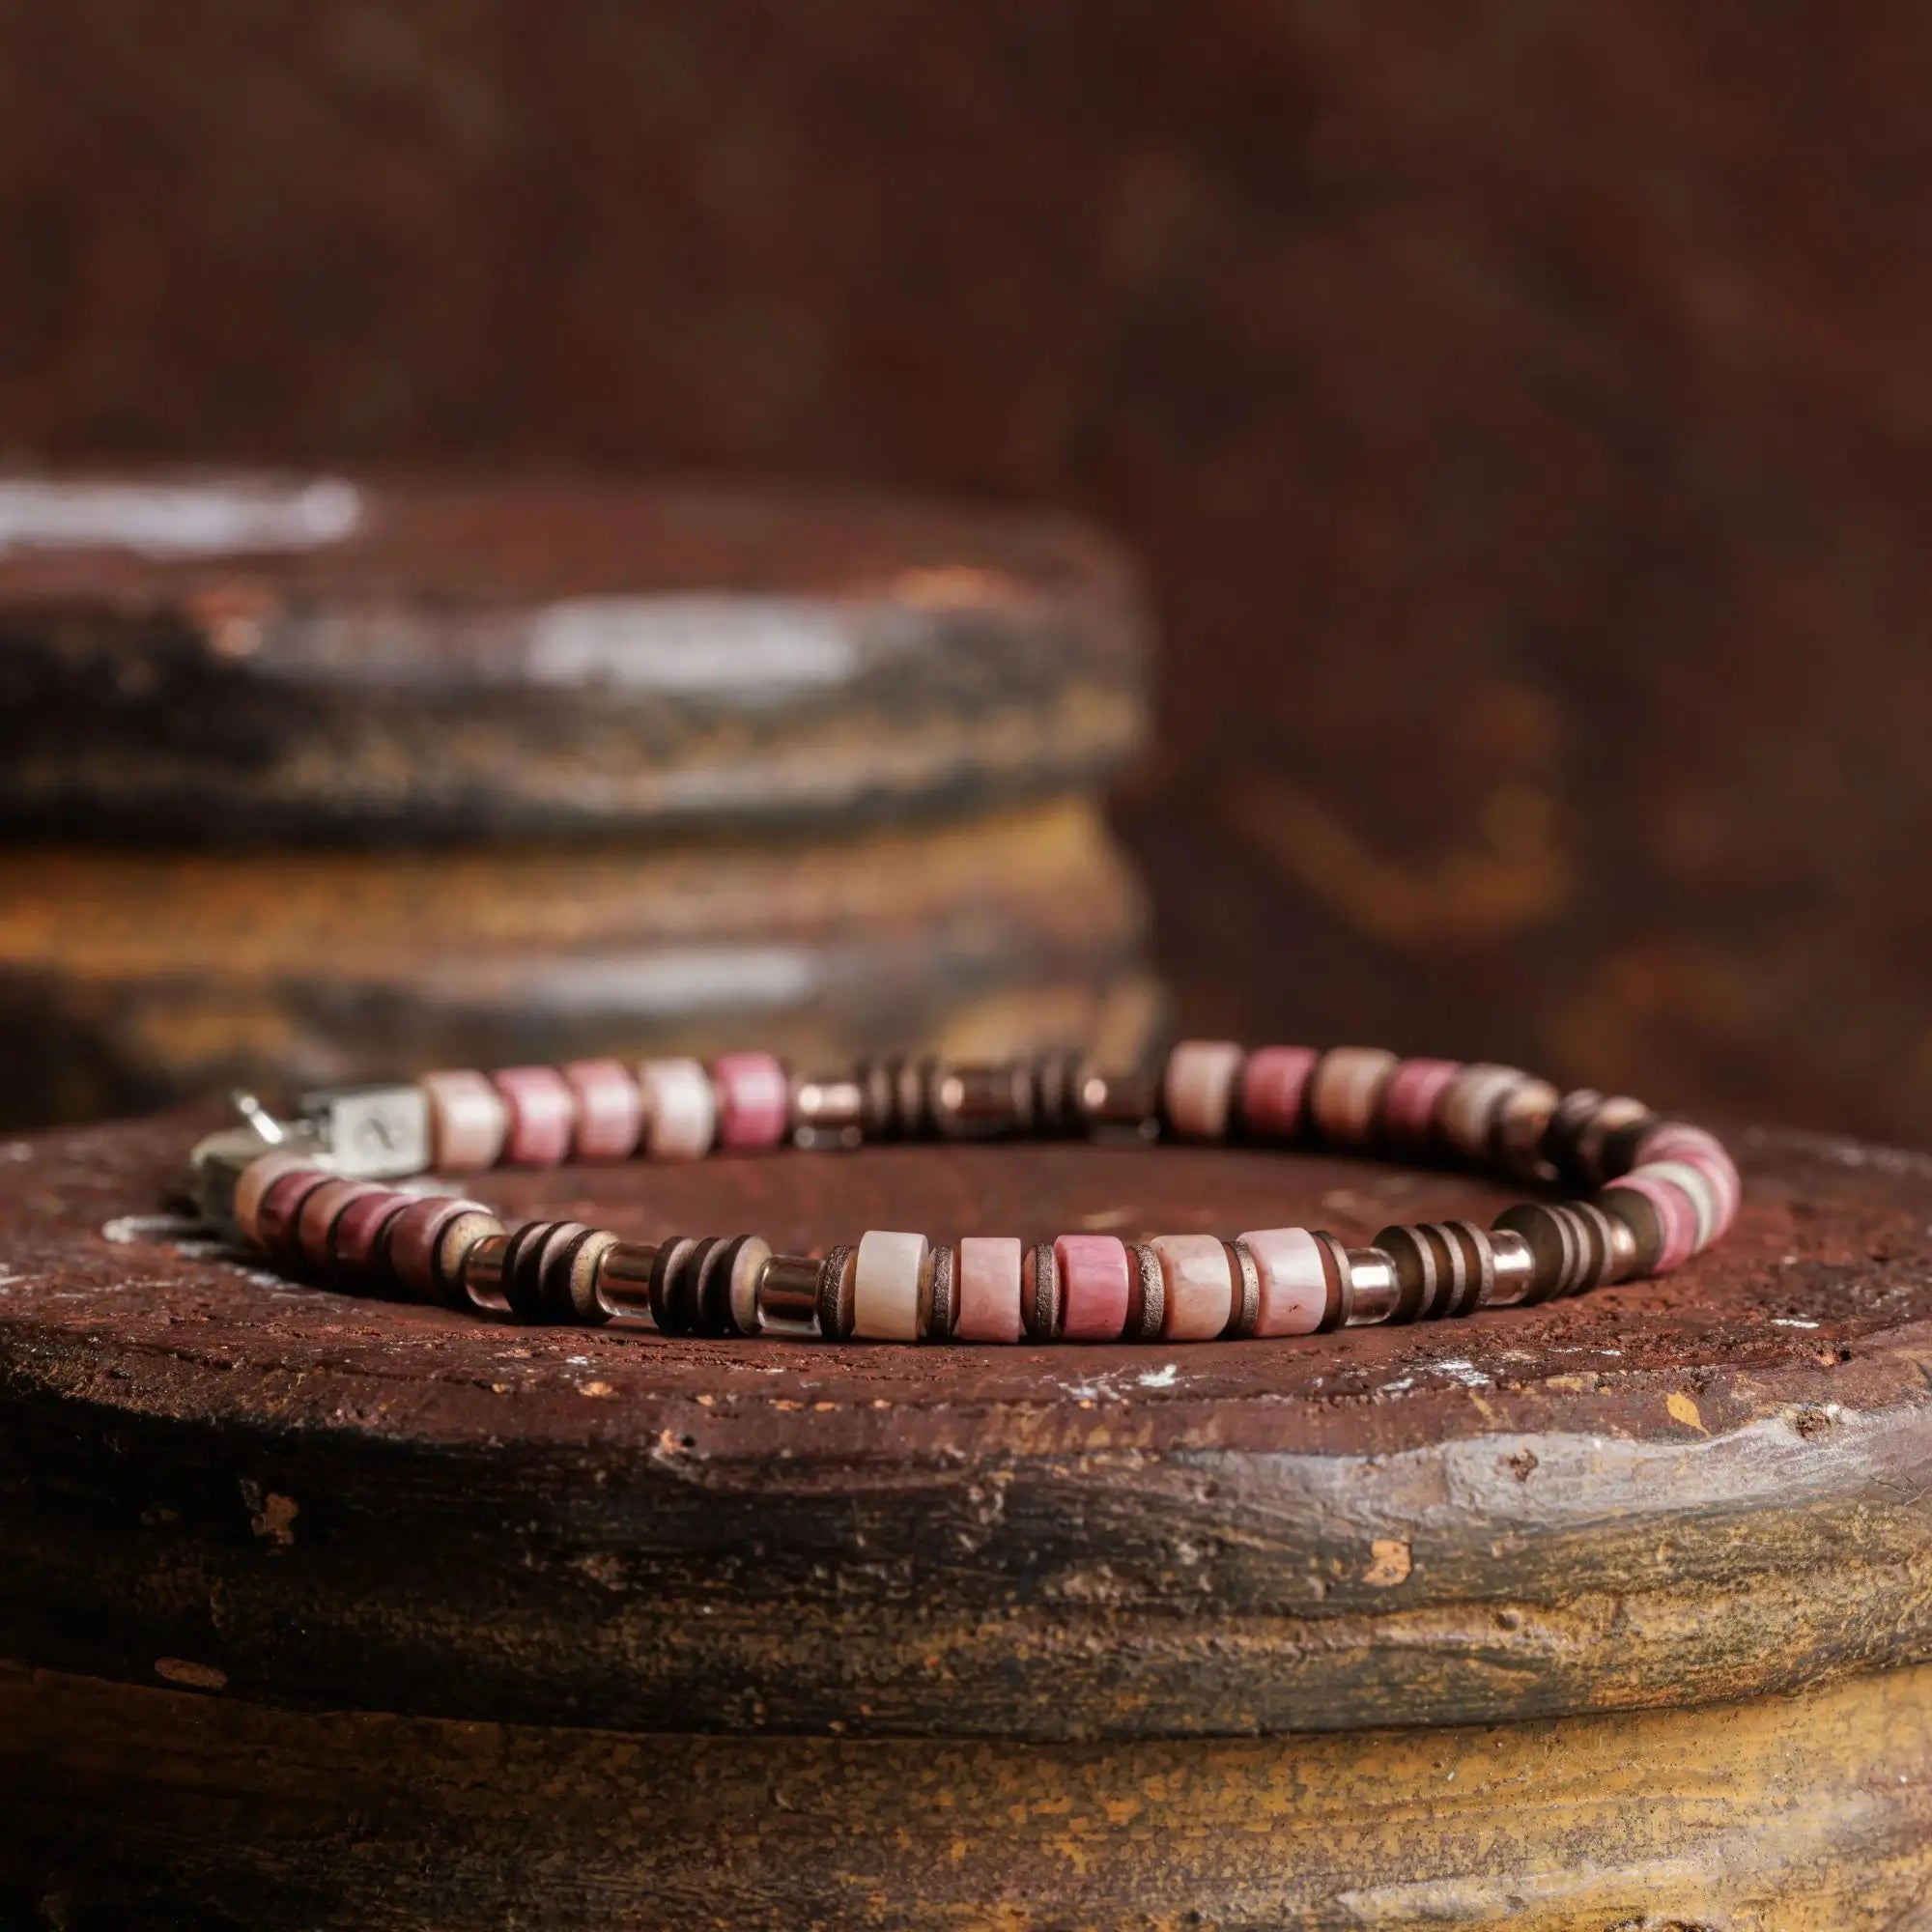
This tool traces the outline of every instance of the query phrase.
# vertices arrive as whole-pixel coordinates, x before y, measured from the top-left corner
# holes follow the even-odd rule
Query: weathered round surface
[[[247,839],[401,830],[413,836],[838,820],[1062,792],[1089,785],[1140,742],[1146,607],[1122,554],[1094,532],[1060,518],[854,498],[574,483],[478,486],[193,475],[90,483],[0,478],[0,826],[42,833]]]
[[[0,1658],[107,1680],[224,1690],[250,1700],[608,1728],[934,1734],[1050,1739],[1260,1733],[1535,1717],[1738,1697],[1932,1656],[1932,1602],[1922,1586],[1932,1440],[1932,1159],[1835,1142],[1744,1134],[1747,1204],[1728,1247],[1671,1280],[1452,1324],[1273,1344],[1009,1350],[672,1343],[606,1331],[511,1329],[290,1286],[187,1239],[157,1205],[193,1124],[180,1118],[0,1146]],[[1308,1218],[1360,1240],[1389,1219],[1494,1207],[1476,1182],[1311,1156],[1065,1147],[793,1156],[494,1180],[488,1199],[646,1234],[756,1229],[791,1247],[908,1224],[930,1232],[1238,1229]]]

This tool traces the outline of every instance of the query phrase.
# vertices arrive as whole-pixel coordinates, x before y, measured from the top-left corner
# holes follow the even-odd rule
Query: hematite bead
[[[1033,1123],[1034,1102],[1031,1068],[1024,1063],[1015,1062],[935,1068],[932,1077],[931,1114],[937,1133],[945,1139],[995,1138],[1025,1131]]]
[[[1399,1303],[1401,1292],[1393,1258],[1378,1246],[1347,1250],[1352,1293],[1351,1325],[1378,1324],[1388,1320]]]
[[[860,1080],[847,1074],[814,1076],[794,1082],[792,1095],[793,1141],[796,1146],[806,1149],[857,1146],[863,1138],[867,1110],[867,1094]]]
[[[650,1316],[649,1288],[659,1251],[659,1244],[617,1241],[600,1257],[597,1271],[597,1298],[611,1320],[622,1322],[640,1322]]]
[[[829,1250],[822,1263],[817,1299],[817,1319],[821,1334],[831,1339],[849,1340],[854,1332],[856,1250],[846,1245],[838,1245]]]
[[[1231,1339],[1248,1339],[1255,1334],[1261,1308],[1261,1279],[1255,1257],[1243,1240],[1224,1242],[1230,1258],[1232,1289],[1232,1309],[1227,1334]]]
[[[1159,1090],[1153,1077],[1144,1071],[1115,1072],[1090,1071],[1083,1077],[1080,1090],[1080,1108],[1094,1138],[1104,1138],[1122,1135],[1137,1139],[1151,1139],[1158,1131]]]
[[[825,1264],[816,1258],[775,1254],[766,1264],[758,1288],[758,1312],[762,1324],[797,1327],[815,1325],[818,1320],[819,1298]]]

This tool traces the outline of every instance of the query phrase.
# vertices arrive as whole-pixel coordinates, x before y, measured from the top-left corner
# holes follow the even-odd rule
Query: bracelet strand
[[[206,1219],[264,1252],[277,1268],[331,1289],[414,1299],[526,1322],[639,1325],[671,1336],[807,1335],[908,1342],[1165,1342],[1277,1337],[1469,1315],[1487,1307],[1527,1305],[1672,1269],[1723,1236],[1740,1205],[1737,1168],[1713,1135],[1621,1096],[1557,1089],[1519,1069],[1348,1047],[1325,1050],[1189,1040],[1173,1048],[1160,1074],[1094,1072],[1073,1055],[963,1066],[912,1058],[867,1060],[846,1074],[800,1079],[768,1053],[676,1059],[431,1072],[412,1084],[319,1095],[304,1122],[213,1135],[194,1151],[188,1186]],[[816,1255],[781,1255],[755,1234],[632,1241],[580,1223],[534,1219],[510,1228],[480,1201],[392,1184],[432,1169],[444,1177],[634,1157],[686,1161],[711,1152],[998,1137],[1114,1137],[1308,1147],[1483,1168],[1575,1197],[1511,1206],[1486,1230],[1463,1219],[1384,1228],[1366,1248],[1301,1227],[1125,1239],[1085,1232],[1036,1243],[985,1236],[936,1245],[922,1234],[875,1230]]]

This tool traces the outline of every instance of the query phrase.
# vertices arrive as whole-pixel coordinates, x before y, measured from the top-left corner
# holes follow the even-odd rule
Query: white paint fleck
[[[1815,1330],[1821,1325],[1818,1321],[1798,1318],[1770,1318],[1770,1325],[1804,1330]]]
[[[188,1218],[172,1214],[129,1214],[115,1217],[102,1225],[101,1234],[107,1241],[122,1245],[143,1241],[183,1237],[198,1232],[200,1224]]]
[[[1178,1363],[1169,1363],[1158,1369],[1144,1371],[1136,1378],[1139,1385],[1148,1388],[1166,1388],[1174,1386],[1178,1378]]]
[[[1449,1377],[1473,1389],[1492,1386],[1492,1378],[1467,1359],[1454,1358],[1430,1365],[1436,1372]]]

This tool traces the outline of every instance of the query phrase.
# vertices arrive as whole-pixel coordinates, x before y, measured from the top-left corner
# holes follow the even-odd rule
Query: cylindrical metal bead
[[[1024,1061],[936,1068],[933,1074],[931,1110],[937,1132],[947,1139],[994,1138],[1028,1131],[1034,1116],[1033,1070]]]
[[[1384,1322],[1394,1314],[1402,1295],[1392,1256],[1377,1246],[1347,1250],[1353,1296],[1350,1325],[1365,1325]]]
[[[478,1312],[497,1315],[507,1315],[512,1311],[503,1289],[505,1257],[510,1242],[506,1232],[484,1236],[467,1250],[462,1262],[461,1290],[466,1303]]]
[[[774,1254],[766,1264],[758,1291],[758,1311],[762,1323],[794,1329],[816,1325],[824,1264],[817,1258]]]
[[[1520,1304],[1534,1288],[1536,1264],[1533,1252],[1526,1238],[1516,1231],[1495,1227],[1488,1231],[1490,1252],[1493,1273],[1493,1284],[1488,1305],[1501,1307]]]
[[[867,1111],[865,1091],[860,1081],[845,1073],[795,1079],[792,1094],[793,1144],[805,1149],[848,1148],[861,1144]]]
[[[1230,1258],[1232,1292],[1231,1318],[1226,1333],[1230,1339],[1249,1339],[1255,1334],[1261,1308],[1261,1278],[1255,1256],[1244,1240],[1224,1241]]]
[[[660,1244],[618,1241],[603,1253],[598,1263],[597,1294],[610,1319],[621,1322],[641,1322],[650,1317],[649,1292]]]

